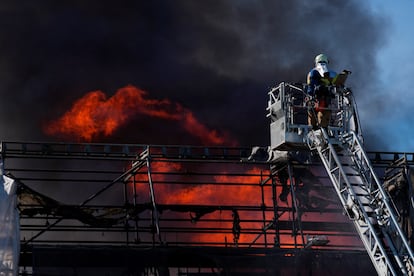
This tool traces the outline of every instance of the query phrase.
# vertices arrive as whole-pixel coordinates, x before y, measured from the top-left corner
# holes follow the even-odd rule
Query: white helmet
[[[327,65],[329,62],[328,57],[324,54],[320,54],[316,56],[315,59],[315,64],[317,64],[321,62],[325,62]]]

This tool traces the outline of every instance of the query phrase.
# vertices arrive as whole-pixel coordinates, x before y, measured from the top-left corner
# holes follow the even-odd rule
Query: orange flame
[[[182,180],[185,184],[180,184],[168,185],[180,180],[174,177],[167,172],[187,171],[188,169],[180,163],[161,162],[152,163],[154,189],[156,194],[156,200],[159,204],[174,205],[195,205],[206,206],[210,205],[225,206],[239,205],[250,206],[261,206],[262,202],[267,206],[271,206],[272,202],[270,187],[266,187],[266,195],[263,202],[261,200],[261,192],[260,184],[262,180],[261,173],[261,169],[256,167],[246,170],[244,175],[231,175],[232,167],[227,168],[231,171],[222,171],[220,175],[208,176],[206,175],[199,179],[204,184],[196,184],[198,180],[194,180],[192,176],[188,178],[184,175]],[[186,226],[197,228],[196,221],[203,227],[230,229],[233,227],[231,211],[216,211],[204,213],[199,221],[197,218],[192,224]],[[183,237],[186,241],[212,243],[223,243],[227,238],[230,244],[233,238],[231,234],[219,233],[198,233]],[[263,226],[259,218],[257,218],[258,211],[240,211],[240,216],[244,220],[241,224],[243,229],[261,229]],[[143,198],[142,195],[148,194],[146,185],[139,185],[135,188],[141,196],[141,200],[151,200],[148,198]],[[239,242],[245,243],[250,242],[255,238],[255,234],[241,234]],[[148,182],[148,176],[144,174],[136,175],[136,183]],[[187,214],[183,213],[174,215],[186,219],[190,219],[194,214]],[[156,185],[157,183],[163,183],[167,185]],[[231,185],[231,183],[236,183],[239,185]],[[193,179],[195,184],[190,184]],[[224,222],[220,219],[228,219]],[[164,216],[168,216],[167,212]]]
[[[98,137],[103,136],[110,136],[118,129],[128,123],[128,121],[138,115],[143,115],[156,118],[179,122],[184,130],[195,137],[200,139],[204,144],[220,145],[230,141],[230,145],[236,145],[234,141],[225,135],[221,135],[215,130],[210,129],[199,121],[192,112],[178,103],[174,103],[167,99],[148,99],[148,93],[131,85],[129,85],[118,90],[113,96],[109,98],[101,91],[93,91],[88,93],[73,104],[72,108],[61,117],[44,126],[44,131],[47,135],[68,137],[83,141],[89,142]]]
[[[194,168],[181,163],[161,162],[152,162],[152,168],[154,189],[157,204],[190,206],[192,205],[207,206],[211,205],[220,206],[219,209],[207,209],[199,214],[195,211],[188,211],[188,213],[175,213],[170,217],[172,213],[166,212],[162,214],[163,218],[174,218],[188,219],[188,222],[179,222],[181,227],[196,228],[223,229],[217,232],[184,234],[180,236],[170,237],[173,239],[204,243],[219,244],[236,242],[235,237],[231,232],[234,226],[232,211],[225,207],[233,206],[258,207],[272,206],[274,202],[272,187],[268,185],[261,187],[262,181],[268,178],[262,176],[263,168],[258,167],[246,168],[227,166],[216,175],[202,175],[203,170],[210,171],[207,164],[202,164],[203,168],[193,170],[202,173],[195,176],[186,176],[185,172],[191,172]],[[263,212],[255,210],[242,209],[238,211],[240,218],[240,224],[241,230],[237,239],[238,244],[264,244],[274,238],[274,231],[271,227],[265,236],[263,230],[274,217],[273,210]],[[301,220],[305,222],[319,222],[323,223],[348,221],[342,213],[306,212],[306,208]],[[303,246],[307,241],[302,239],[299,232],[293,236],[293,229],[281,232],[280,241],[283,248],[291,248]],[[330,243],[336,246],[358,246],[360,242],[357,236],[336,236],[339,232],[328,232]],[[134,176],[137,183],[135,187],[143,202],[150,202],[147,184],[142,183],[149,182],[147,173]],[[290,221],[292,213],[283,211],[277,219],[283,221]],[[292,199],[288,197],[286,202],[280,203],[284,207],[293,207]],[[278,182],[275,193],[280,196],[282,188]],[[321,235],[316,231],[309,231],[304,234],[315,235]],[[296,190],[297,193],[308,193],[304,191]],[[236,172],[240,169],[244,172],[240,174]],[[183,172],[183,174],[173,174],[176,172]]]

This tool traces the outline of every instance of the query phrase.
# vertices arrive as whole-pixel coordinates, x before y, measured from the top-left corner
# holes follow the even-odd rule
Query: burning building
[[[269,83],[303,81],[309,59],[322,48],[332,54],[334,62],[354,71],[358,102],[366,114],[377,114],[370,108],[367,91],[375,91],[376,68],[373,54],[387,37],[386,20],[368,13],[360,2],[315,1],[310,5],[304,2],[263,1],[253,6],[239,0],[232,3],[217,1],[198,3],[183,0],[170,3],[163,1],[128,1],[121,6],[110,1],[43,3],[5,3],[0,10],[6,27],[0,30],[6,39],[3,45],[3,65],[1,122],[4,181],[16,189],[17,198],[8,198],[14,189],[5,189],[3,202],[18,202],[20,219],[19,268],[20,274],[55,275],[152,275],[190,275],[329,274],[348,273],[347,268],[370,273],[374,270],[364,247],[344,211],[326,172],[315,156],[306,160],[299,155],[290,167],[268,162],[269,131],[263,108]],[[370,151],[368,155],[379,176],[385,180],[393,193],[401,194],[388,166],[402,157],[406,163],[394,165],[404,177],[403,168],[412,163],[412,153]],[[387,147],[376,138],[375,128],[368,128],[363,137],[382,148]],[[17,225],[11,221],[4,233],[16,233]],[[398,209],[407,210],[405,198],[399,198]],[[410,230],[408,219],[404,217],[404,228]],[[2,236],[3,244],[16,244]],[[2,264],[8,273],[12,262]],[[362,58],[354,59],[356,51]]]
[[[145,98],[145,93],[134,87],[126,87],[109,99],[96,92],[90,93],[75,103],[72,108],[59,119],[49,124],[45,131],[55,134],[80,135],[86,141],[97,135],[108,135],[126,120],[117,103],[134,102],[143,105],[126,106],[126,112],[138,112],[177,121],[188,135],[194,135],[214,146],[130,144],[114,144],[85,142],[69,143],[1,142],[4,182],[13,184],[17,196],[3,202],[17,202],[20,224],[16,226],[16,220],[7,220],[11,233],[20,233],[20,239],[8,241],[5,247],[15,256],[3,264],[5,273],[8,269],[34,275],[283,275],[299,274],[346,275],[352,272],[371,274],[382,264],[382,259],[373,266],[369,258],[379,252],[366,247],[362,223],[356,229],[352,222],[367,222],[373,215],[365,216],[370,210],[362,211],[353,205],[347,205],[341,197],[355,196],[353,203],[358,203],[358,197],[366,198],[361,191],[354,195],[344,183],[353,179],[351,186],[366,187],[355,179],[366,175],[358,171],[346,175],[336,174],[340,167],[327,170],[323,159],[347,152],[346,129],[352,128],[358,134],[358,121],[350,103],[342,99],[342,92],[337,94],[340,109],[335,113],[338,118],[330,128],[337,140],[330,149],[334,152],[325,156],[326,149],[324,143],[331,146],[332,141],[327,138],[318,142],[315,131],[310,131],[302,121],[306,107],[298,103],[300,87],[283,83],[269,92],[270,146],[251,148],[219,145],[225,139],[217,132],[200,123],[189,110],[165,100],[153,100]],[[366,154],[375,173],[381,175],[387,194],[395,200],[398,214],[398,226],[411,241],[411,175],[409,167],[413,161],[413,154],[401,153],[359,152],[352,143],[355,156]],[[394,262],[386,263],[385,271],[395,271]],[[380,249],[383,244],[379,242],[373,246]],[[16,218],[14,213],[2,217]],[[384,234],[388,235],[391,230],[385,227]],[[378,221],[378,213],[372,212]],[[388,211],[385,205],[381,210]]]

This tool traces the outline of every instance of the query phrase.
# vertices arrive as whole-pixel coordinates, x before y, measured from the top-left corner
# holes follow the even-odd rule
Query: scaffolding
[[[27,275],[53,275],[57,271],[62,275],[100,275],[100,268],[112,275],[271,275],[298,270],[297,263],[307,264],[302,269],[316,273],[324,271],[321,265],[328,262],[332,268],[344,266],[344,256],[351,256],[367,262],[360,262],[360,271],[374,271],[367,255],[351,223],[344,214],[321,163],[315,160],[306,164],[292,161],[283,166],[251,158],[251,148],[143,145],[121,144],[86,144],[1,142],[1,153],[5,174],[18,183],[18,206],[20,218],[20,273]],[[392,162],[404,156],[408,166],[414,162],[412,153],[371,152],[367,153],[380,176]]]

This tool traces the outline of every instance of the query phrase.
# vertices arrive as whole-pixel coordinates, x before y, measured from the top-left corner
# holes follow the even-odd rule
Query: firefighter
[[[334,83],[337,73],[328,69],[329,60],[325,54],[320,54],[315,57],[315,67],[307,74],[307,92],[310,97],[308,97],[308,123],[314,130],[320,127],[327,128],[329,124],[331,115],[331,111],[329,107],[332,96],[330,90],[330,86]]]

